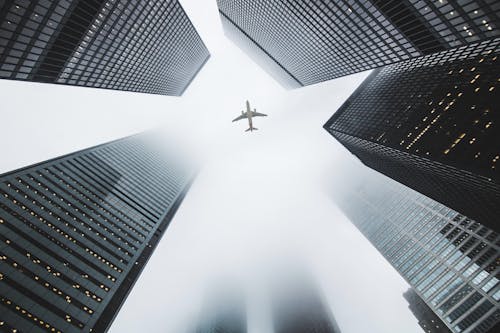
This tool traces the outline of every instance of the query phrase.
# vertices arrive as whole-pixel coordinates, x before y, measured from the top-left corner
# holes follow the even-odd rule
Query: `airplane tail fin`
[[[255,130],[259,130],[258,129],[254,127],[252,128],[248,128],[246,131],[246,132]]]

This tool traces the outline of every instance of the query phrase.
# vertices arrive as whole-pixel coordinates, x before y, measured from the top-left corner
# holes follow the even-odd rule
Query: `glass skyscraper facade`
[[[411,286],[417,294],[448,327],[451,331],[469,333],[498,332],[500,320],[500,238],[498,233],[439,203],[379,174],[366,177],[358,175],[343,178],[345,188],[334,192],[337,204],[349,219]]]
[[[91,0],[87,1],[75,0],[56,1],[0,0],[0,79],[9,79],[52,83],[169,95],[181,95],[209,57],[209,52],[184,11],[177,0],[167,1]]]
[[[500,123],[498,108],[500,101],[498,74],[500,70],[500,63],[498,59],[500,39],[497,38],[387,66],[373,72],[349,98],[325,125],[325,129],[368,166],[499,232],[498,217],[500,213],[500,132],[497,127]]]
[[[192,174],[182,161],[151,144],[147,137],[140,135],[119,140],[8,173],[0,176],[0,332],[67,332],[105,332],[131,289],[180,204],[191,182]]]
[[[427,333],[452,333],[452,332],[422,299],[418,295],[411,287],[403,295],[409,304],[409,308],[415,316],[417,318],[419,326]]]
[[[217,0],[220,14],[224,21],[230,22],[231,30],[239,29],[240,40],[239,44],[245,43],[251,45],[244,49],[251,53],[253,49],[258,62],[268,64],[273,62],[275,66],[264,66],[287,87],[305,86],[366,70],[492,38],[500,35],[500,9],[497,0],[462,0],[458,1],[440,0],[338,0],[320,1]],[[275,73],[281,68],[281,76]],[[233,40],[237,38],[232,32]]]
[[[226,37],[230,39],[233,42],[255,62],[284,87],[288,89],[300,88],[302,85],[288,70],[272,58],[272,56],[263,49],[248,35],[242,32],[228,17],[221,15],[220,17]]]

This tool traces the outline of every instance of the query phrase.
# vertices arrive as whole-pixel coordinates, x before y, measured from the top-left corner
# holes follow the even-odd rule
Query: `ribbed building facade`
[[[500,12],[497,1],[401,0],[335,0],[321,1],[218,0],[219,11],[223,21],[227,21],[232,30],[239,30],[239,45],[247,44],[244,50],[254,55],[265,68],[287,88],[304,86],[367,70],[492,38],[500,35]],[[237,35],[231,32],[232,40],[238,39]]]
[[[345,188],[334,192],[337,204],[348,218],[410,285],[419,296],[452,332],[474,333],[497,332],[500,327],[500,260],[500,238],[498,233],[463,215],[398,183],[379,175],[371,175],[367,177],[357,175],[344,177]]]
[[[482,42],[402,62],[374,71],[350,97],[324,126],[332,135],[363,162],[370,167],[471,218],[499,232],[500,198],[500,115],[498,108],[500,101],[498,73],[500,73],[500,62],[498,58],[500,38]]]
[[[248,35],[242,32],[234,22],[230,20],[227,16],[221,15],[221,21],[224,31],[225,36],[238,46],[241,50],[255,62],[273,78],[280,84],[287,89],[291,89],[298,88],[302,86],[301,82],[297,79],[284,67],[279,63],[273,59],[271,55],[267,51],[263,49]]]
[[[414,315],[418,321],[419,326],[421,327],[424,332],[429,333],[452,333],[452,332],[422,299],[418,295],[411,287],[403,295],[403,296],[409,304],[409,309]]]
[[[168,95],[181,95],[209,57],[209,52],[184,11],[177,0],[170,1],[88,0],[46,1],[4,0],[0,2],[0,79],[8,79],[62,84]]]
[[[191,181],[190,171],[178,160],[152,146],[144,136],[133,136],[11,172],[0,176],[0,331],[24,333],[63,332],[105,332],[125,299],[180,204]]]

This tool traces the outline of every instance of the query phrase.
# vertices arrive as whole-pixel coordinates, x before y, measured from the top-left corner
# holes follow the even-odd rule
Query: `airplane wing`
[[[264,114],[253,111],[252,114],[252,116],[266,116],[268,115]]]
[[[244,114],[241,115],[233,120],[231,121],[233,122],[238,121],[244,119],[245,119],[248,117]]]

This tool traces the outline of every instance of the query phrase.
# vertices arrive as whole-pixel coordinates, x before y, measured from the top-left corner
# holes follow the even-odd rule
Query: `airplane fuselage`
[[[255,108],[252,112],[249,101],[246,101],[246,111],[241,111],[241,115],[235,119],[234,118],[233,122],[245,119],[246,118],[248,119],[249,127],[246,131],[253,131],[257,130],[257,128],[253,126],[253,117],[258,117],[266,116],[268,115],[262,113],[258,113]]]
[[[250,116],[248,116],[249,126],[251,131],[253,131],[253,124],[252,117]]]
[[[254,130],[253,125],[252,116],[252,112],[251,110],[249,101],[246,102],[247,109],[246,114],[248,119],[249,125],[250,132]]]

